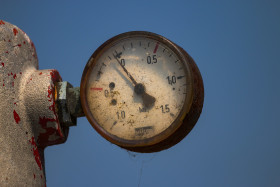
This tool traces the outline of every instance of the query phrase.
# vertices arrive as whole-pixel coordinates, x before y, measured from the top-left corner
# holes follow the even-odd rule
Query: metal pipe
[[[28,36],[19,28],[7,22],[0,20],[0,113],[0,186],[45,186],[44,148],[48,146],[63,143],[66,141],[68,135],[69,127],[60,122],[58,111],[58,103],[55,97],[55,86],[57,82],[61,82],[62,80],[59,74],[56,70],[38,70],[38,61],[34,45]]]

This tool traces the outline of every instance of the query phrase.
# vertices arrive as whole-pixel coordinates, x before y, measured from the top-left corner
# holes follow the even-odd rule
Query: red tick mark
[[[20,118],[16,111],[14,109],[13,113],[15,122],[18,124],[20,120]]]
[[[104,89],[102,88],[97,88],[93,87],[95,88],[91,88],[91,90],[96,91],[102,91]]]
[[[6,23],[5,22],[1,20],[0,21],[0,25],[4,24],[3,25]]]
[[[153,52],[154,53],[156,53],[159,45],[158,41]]]
[[[18,30],[14,28],[13,31],[14,35],[16,36],[18,32]]]

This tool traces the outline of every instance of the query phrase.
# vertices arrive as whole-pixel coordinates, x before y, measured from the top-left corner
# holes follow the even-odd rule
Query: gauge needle
[[[118,58],[113,53],[114,58],[116,59],[118,63],[122,68],[134,85],[134,90],[136,94],[142,96],[143,103],[146,108],[147,106],[147,108],[152,106],[155,102],[156,101],[155,97],[152,96],[147,93],[146,94],[145,86],[141,83],[137,83],[135,79],[132,76],[122,64]]]
[[[120,61],[117,57],[118,56],[116,56],[113,54],[114,57],[122,68],[133,83],[135,85],[137,85],[137,82],[135,80],[123,65],[122,65]]]

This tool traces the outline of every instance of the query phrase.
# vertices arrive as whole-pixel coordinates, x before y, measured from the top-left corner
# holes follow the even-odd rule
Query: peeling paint
[[[51,102],[53,99],[53,87],[52,89],[50,85],[48,88],[48,96],[46,96],[50,99],[49,100],[47,100]]]
[[[38,166],[40,169],[41,171],[42,169],[42,165],[39,153],[38,148],[35,142],[35,138],[32,136],[31,140],[29,140],[29,141],[33,147],[32,146],[32,151],[36,162]]]

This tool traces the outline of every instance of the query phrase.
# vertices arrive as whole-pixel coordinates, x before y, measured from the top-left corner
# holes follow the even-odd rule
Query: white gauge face
[[[191,100],[191,80],[188,69],[180,57],[165,44],[152,38],[141,36],[120,39],[110,44],[102,50],[94,59],[89,59],[93,63],[89,74],[87,80],[85,91],[89,110],[97,126],[112,135],[125,140],[143,140],[154,137],[168,129],[176,121],[185,116],[181,116],[184,105]]]

